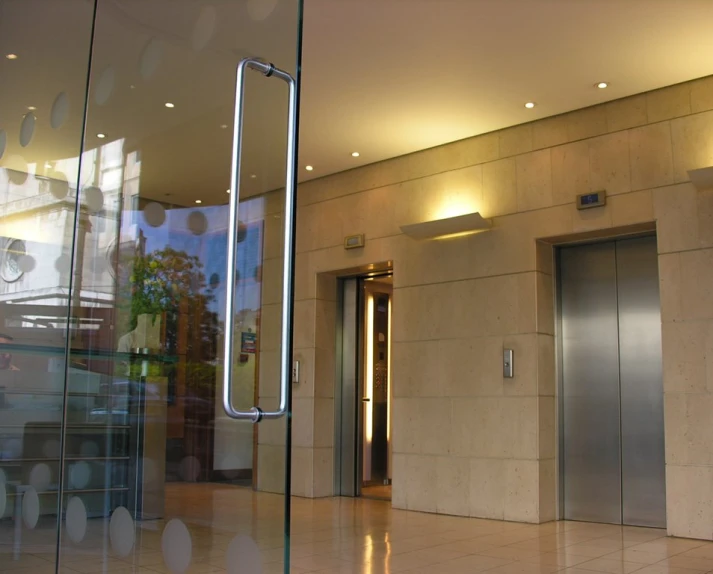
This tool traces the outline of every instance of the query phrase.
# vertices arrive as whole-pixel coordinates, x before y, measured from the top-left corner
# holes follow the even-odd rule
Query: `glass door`
[[[0,94],[0,216],[3,279],[0,288],[0,443],[0,571],[22,568],[68,572],[289,572],[289,393],[297,93],[300,23],[300,0],[179,0],[1,1],[2,80],[13,88]]]

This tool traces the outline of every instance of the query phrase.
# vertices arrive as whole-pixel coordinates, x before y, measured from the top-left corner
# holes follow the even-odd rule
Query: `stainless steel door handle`
[[[223,406],[227,415],[233,419],[248,420],[256,423],[264,419],[276,419],[285,415],[288,407],[292,356],[293,288],[295,204],[296,200],[296,146],[297,88],[295,79],[289,74],[267,63],[249,58],[241,61],[237,67],[232,163],[230,206],[227,259],[227,275],[223,388]],[[287,83],[289,90],[288,135],[285,192],[285,214],[284,237],[283,298],[281,342],[280,394],[278,410],[264,411],[255,405],[246,412],[234,408],[232,402],[232,387],[235,316],[235,283],[236,269],[240,178],[241,167],[245,72],[248,68],[258,71],[266,77],[276,77]]]

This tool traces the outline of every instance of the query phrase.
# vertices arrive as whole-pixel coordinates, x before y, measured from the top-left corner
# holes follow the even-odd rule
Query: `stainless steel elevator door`
[[[619,319],[620,373],[621,387],[622,481],[623,523],[641,526],[665,527],[665,467],[660,303],[659,295],[657,255],[655,237],[617,242],[616,248]]]
[[[621,523],[621,480],[618,342],[616,278],[616,264],[613,244],[608,243],[561,249],[560,266],[562,325],[563,426],[564,436],[564,507],[566,519],[613,523]]]
[[[562,403],[564,515],[565,519],[646,526],[665,526],[665,502],[662,374],[661,369],[661,335],[656,246],[655,238],[648,237],[560,249],[559,257],[562,361]]]

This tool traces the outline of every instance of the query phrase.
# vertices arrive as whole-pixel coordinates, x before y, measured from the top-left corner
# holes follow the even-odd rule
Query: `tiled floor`
[[[559,571],[569,574],[603,573],[608,574],[700,574],[713,571],[713,543],[666,538],[663,531],[627,527],[563,522],[535,526],[392,510],[388,502],[360,499],[332,499],[314,500],[294,499],[292,511],[292,573],[379,574],[402,571],[411,574],[459,574],[487,572],[493,574],[550,574]],[[189,573],[208,574],[227,571],[234,574],[281,573],[283,548],[282,497],[233,487],[206,485],[171,485],[168,490],[167,519],[178,518],[188,527],[189,542],[164,548],[173,559],[191,548]],[[79,545],[67,541],[63,551],[63,574],[144,574],[169,573],[161,543],[165,521],[143,523],[137,536],[134,554],[119,559],[111,548],[106,521],[90,520],[86,537]],[[40,529],[25,534],[21,559],[14,561],[9,537],[2,536],[0,550],[0,571],[15,574],[48,574],[53,571],[51,548],[52,528],[43,533]],[[255,540],[264,564],[262,569],[252,566],[249,549],[227,559],[228,546],[237,533]]]
[[[361,492],[361,496],[365,498],[375,499],[382,500],[391,500],[392,493],[391,490],[392,489],[391,485],[377,485],[373,486],[363,486]]]

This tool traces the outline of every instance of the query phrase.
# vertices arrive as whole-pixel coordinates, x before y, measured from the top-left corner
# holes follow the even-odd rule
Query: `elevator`
[[[564,519],[650,527],[666,527],[663,395],[661,349],[661,328],[656,237],[641,237],[599,243],[559,248],[558,253],[558,280],[560,379],[561,500]]]
[[[341,496],[360,496],[382,499],[391,499],[391,343],[391,329],[392,279],[390,273],[376,276],[347,278],[340,281],[340,290],[337,352],[336,427],[335,491]]]

